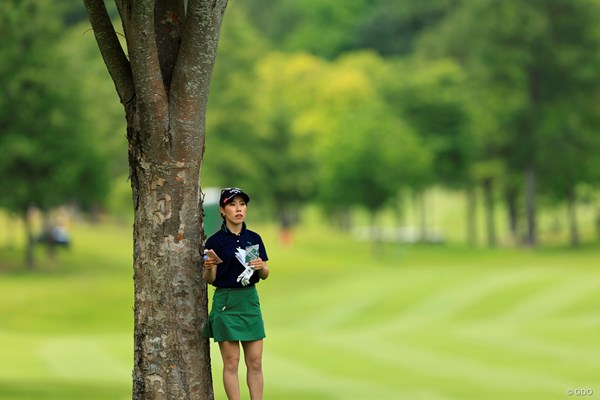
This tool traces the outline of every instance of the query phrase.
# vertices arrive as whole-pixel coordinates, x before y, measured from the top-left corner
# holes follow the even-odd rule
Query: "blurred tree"
[[[427,0],[400,2],[384,0],[350,0],[342,2],[331,0],[324,1],[312,0],[297,1],[291,0],[256,0],[243,3],[253,24],[266,36],[276,49],[290,52],[303,51],[328,59],[333,59],[348,51],[363,50],[374,50],[383,56],[408,55],[414,51],[420,34],[440,22],[446,14],[458,4],[460,0]]]
[[[421,139],[433,156],[431,173],[427,176],[428,180],[420,180],[417,192],[420,204],[425,204],[425,189],[434,184],[440,184],[452,189],[462,188],[469,189],[473,184],[470,172],[477,148],[470,129],[470,114],[463,90],[466,80],[464,72],[460,66],[450,59],[431,61],[426,61],[415,58],[394,64],[393,71],[397,79],[388,78],[388,85],[383,85],[381,90],[385,97],[394,106],[394,110]],[[424,236],[426,228],[422,222],[421,231]],[[420,221],[427,221],[426,215],[422,215]],[[426,212],[425,208],[421,206],[421,213]],[[467,210],[469,215],[472,210]],[[467,226],[472,228],[473,224]]]
[[[207,287],[202,280],[200,251],[202,246],[202,201],[199,180],[204,148],[206,108],[211,77],[216,57],[220,30],[227,0],[162,0],[147,2],[116,0],[126,42],[127,55],[119,41],[103,0],[84,0],[85,5],[99,48],[125,110],[129,148],[130,175],[134,206],[134,267],[135,299],[133,399],[213,399],[209,341],[201,337],[199,328],[207,318]]]
[[[469,115],[465,101],[461,93],[466,79],[460,66],[448,59],[443,61],[431,62],[416,61],[397,68],[397,76],[406,77],[410,76],[410,79],[397,79],[394,84],[386,85],[386,96],[391,99],[402,117],[425,141],[432,149],[434,156],[434,180],[452,188],[464,186],[469,178],[468,173],[474,151],[472,138],[469,131]]]
[[[0,148],[3,155],[0,159],[0,205],[24,217],[26,230],[26,260],[29,267],[34,265],[33,251],[34,235],[28,211],[30,206],[36,206],[46,211],[63,203],[73,201],[86,208],[97,202],[102,201],[107,192],[108,180],[105,171],[105,160],[96,149],[93,140],[89,140],[85,131],[84,115],[78,98],[81,93],[76,82],[70,78],[73,74],[73,70],[61,48],[60,23],[55,19],[52,4],[28,1],[7,1],[0,4],[0,79],[3,83],[3,92],[0,98]]]
[[[302,119],[302,129],[312,132],[315,137],[315,148],[319,165],[316,176],[318,180],[318,194],[321,202],[331,215],[344,215],[346,210],[356,206],[364,207],[371,215],[374,225],[376,214],[398,197],[399,191],[404,188],[417,186],[428,173],[430,166],[430,154],[410,128],[389,110],[388,105],[377,90],[377,86],[371,77],[380,75],[384,67],[382,60],[370,54],[362,53],[342,58],[328,68],[327,73],[322,76],[311,106]]]
[[[540,190],[551,203],[566,203],[570,242],[571,246],[576,247],[580,244],[580,236],[576,209],[578,201],[578,187],[598,184],[598,155],[600,151],[600,139],[595,128],[600,125],[594,97],[587,97],[583,88],[578,95],[571,96],[569,103],[557,102],[553,111],[548,108],[541,129],[544,133],[544,140],[541,144],[539,149],[543,172],[540,176]]]
[[[257,188],[253,187],[253,181],[259,173],[255,168],[256,154],[261,151],[256,135],[257,129],[257,98],[255,94],[259,87],[256,66],[259,56],[267,52],[267,47],[263,40],[248,22],[243,9],[240,3],[234,3],[228,6],[228,23],[223,26],[220,37],[219,52],[211,84],[211,96],[208,104],[207,121],[207,130],[214,133],[206,137],[206,148],[213,150],[206,153],[203,163],[202,178],[207,185],[224,187],[231,186],[241,186],[250,192],[257,193]]]
[[[55,9],[60,12],[64,24],[69,27],[70,26],[78,25],[88,20],[85,8],[81,6],[81,2],[74,2],[71,0],[50,0],[54,5]],[[115,3],[106,2],[107,11],[109,12],[111,19],[118,19],[118,12]]]
[[[342,2],[335,0],[257,0],[245,3],[249,15],[255,26],[261,30],[276,49],[293,52],[304,51],[328,59],[333,59],[351,46],[351,42],[355,36],[354,32],[361,16],[375,3],[382,0],[347,0]]]
[[[100,144],[96,148],[107,161],[108,165],[105,169],[111,179],[125,180],[128,174],[127,143],[125,135],[126,123],[123,108],[118,102],[118,97],[110,80],[106,68],[98,51],[97,44],[92,39],[93,33],[89,28],[89,23],[75,25],[64,32],[61,47],[61,52],[77,72],[76,78],[71,79],[77,81],[78,88],[81,93],[80,105],[84,114],[85,125],[84,129],[88,134],[88,139]],[[131,210],[131,198],[127,204]],[[102,112],[98,112],[100,108]]]
[[[258,146],[254,162],[257,172],[254,186],[260,188],[259,192],[269,197],[269,203],[276,212],[282,229],[282,239],[288,233],[292,223],[298,219],[298,208],[314,197],[316,183],[315,174],[317,166],[314,149],[314,137],[298,129],[297,121],[312,104],[314,100],[314,92],[324,68],[324,63],[315,57],[304,54],[289,56],[278,53],[271,53],[258,64],[258,78],[259,86],[256,93],[255,111],[256,119]],[[269,180],[263,179],[267,175]]]
[[[418,39],[422,33],[430,29],[442,21],[444,16],[454,8],[459,0],[428,0],[397,2],[385,0],[375,0],[361,12],[355,27],[351,32],[351,40],[347,46],[346,50],[359,49],[371,49],[386,57],[399,55],[406,56],[414,53],[418,44]]]
[[[528,245],[535,245],[537,241],[536,199],[539,192],[545,193],[551,186],[543,182],[561,182],[552,173],[552,168],[560,164],[560,173],[568,175],[571,169],[562,163],[569,157],[548,157],[547,146],[553,135],[551,125],[556,121],[555,114],[560,111],[563,121],[577,120],[590,121],[587,103],[594,102],[598,89],[600,44],[596,21],[600,7],[596,1],[590,0],[567,2],[561,0],[509,1],[482,0],[474,2],[466,1],[430,36],[429,51],[433,54],[451,54],[463,63],[479,87],[489,92],[498,107],[489,109],[497,121],[495,134],[501,137],[494,139],[494,146],[505,161],[508,173],[522,173],[524,205],[527,225],[525,240]],[[589,147],[576,159],[580,170],[588,165],[587,159],[593,156],[596,147]],[[586,129],[576,130],[563,123],[561,136],[565,138],[586,135]],[[581,140],[561,140],[561,146],[580,146]],[[575,185],[581,177],[563,179]],[[571,191],[563,188],[564,196]],[[512,196],[517,192],[511,190]]]

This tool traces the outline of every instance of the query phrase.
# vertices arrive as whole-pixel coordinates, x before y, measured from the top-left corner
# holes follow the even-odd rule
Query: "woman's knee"
[[[248,370],[254,372],[258,372],[262,371],[262,357],[254,355],[252,356],[246,356],[245,359],[245,363]]]
[[[249,372],[258,372],[262,371],[262,341],[253,341],[251,342],[243,342],[244,352],[244,357],[246,366]]]
[[[223,358],[223,368],[228,372],[236,372],[238,371],[239,361],[239,356],[229,356]]]
[[[254,373],[261,373],[262,371],[262,364],[261,360],[257,360],[252,362],[247,365],[248,370]]]

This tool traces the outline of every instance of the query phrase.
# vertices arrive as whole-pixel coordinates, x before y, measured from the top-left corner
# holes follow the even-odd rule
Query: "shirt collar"
[[[226,233],[234,235],[238,235],[230,231],[225,222],[226,221],[224,221],[221,226],[221,230]],[[242,228],[239,234],[240,236],[246,229],[246,225],[244,221],[242,224]]]

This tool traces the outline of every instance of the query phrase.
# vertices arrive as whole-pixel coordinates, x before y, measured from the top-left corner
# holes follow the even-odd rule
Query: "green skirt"
[[[252,341],[266,338],[265,332],[258,294],[254,285],[250,287],[237,289],[217,288],[213,296],[212,308],[208,318],[202,330],[203,337],[213,337],[215,342],[228,341]]]

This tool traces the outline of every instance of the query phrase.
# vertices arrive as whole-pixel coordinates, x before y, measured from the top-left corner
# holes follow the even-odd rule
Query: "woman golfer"
[[[269,274],[267,253],[260,235],[246,228],[245,220],[249,196],[239,188],[226,188],[221,191],[219,204],[223,223],[221,229],[208,239],[205,246],[204,277],[206,282],[216,287],[213,297],[212,309],[202,332],[204,337],[212,337],[218,343],[223,362],[223,380],[225,391],[229,400],[240,400],[240,391],[238,377],[238,368],[240,357],[240,342],[243,349],[245,363],[247,368],[247,382],[252,400],[261,400],[263,396],[262,356],[265,333],[258,295],[255,285],[260,279],[266,279]]]

